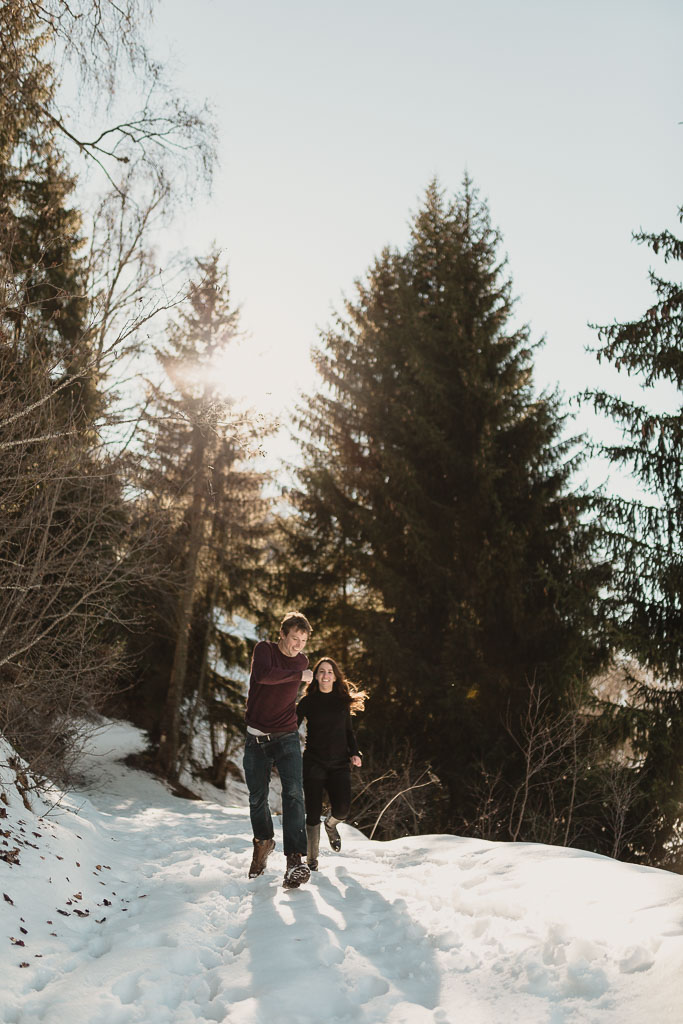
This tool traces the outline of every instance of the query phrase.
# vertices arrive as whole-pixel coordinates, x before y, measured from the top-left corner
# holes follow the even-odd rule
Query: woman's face
[[[332,691],[335,679],[334,672],[332,666],[329,662],[322,662],[318,669],[316,676],[319,688],[324,694]]]

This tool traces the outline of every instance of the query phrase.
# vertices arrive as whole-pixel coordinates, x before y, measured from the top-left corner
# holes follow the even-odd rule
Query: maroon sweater
[[[308,668],[308,659],[302,652],[293,657],[286,657],[274,642],[259,641],[253,651],[246,711],[246,724],[265,733],[297,731],[298,726],[295,704],[295,700],[302,681],[302,672]]]

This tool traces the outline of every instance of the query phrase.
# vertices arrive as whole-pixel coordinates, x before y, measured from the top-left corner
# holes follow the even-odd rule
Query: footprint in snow
[[[135,972],[120,979],[112,985],[112,992],[120,1001],[124,1005],[130,1005],[138,1000],[140,993],[139,981],[141,972]]]
[[[654,960],[651,954],[644,947],[640,946],[635,948],[625,957],[619,961],[619,968],[621,972],[626,974],[635,973],[648,970],[654,965]]]

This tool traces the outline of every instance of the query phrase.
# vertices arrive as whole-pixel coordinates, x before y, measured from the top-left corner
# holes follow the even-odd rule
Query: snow
[[[0,780],[7,802],[0,806],[0,889],[0,1022],[9,1024],[192,1024],[221,1021],[239,1024],[509,1024],[680,1024],[683,1018],[683,878],[673,873],[621,863],[585,852],[530,844],[503,844],[450,836],[424,836],[374,843],[349,826],[340,825],[343,847],[339,855],[321,847],[320,871],[298,891],[282,889],[281,831],[276,825],[277,846],[264,876],[248,881],[251,835],[244,785],[233,782],[225,795],[206,785],[201,802],[178,798],[154,778],[124,766],[119,759],[144,745],[141,735],[128,724],[107,723],[93,740],[83,761],[80,788],[66,795],[53,790],[43,802],[33,794],[29,811],[12,784],[14,773],[6,764],[10,752],[0,739]]]

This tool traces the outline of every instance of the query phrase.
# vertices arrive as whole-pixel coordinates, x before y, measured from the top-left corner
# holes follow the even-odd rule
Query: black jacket
[[[335,692],[323,693],[317,689],[310,692],[300,700],[297,706],[297,719],[300,725],[305,718],[307,723],[306,744],[304,755],[304,760],[312,760],[328,767],[339,767],[349,764],[351,757],[360,753],[351,723],[349,703]]]

